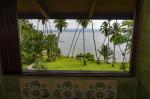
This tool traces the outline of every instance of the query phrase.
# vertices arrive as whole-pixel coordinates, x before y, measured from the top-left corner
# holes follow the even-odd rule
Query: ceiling
[[[30,18],[34,19],[41,18],[67,18],[71,19],[78,18],[89,18],[100,19],[98,18],[104,19],[108,18],[113,19],[117,18],[122,19],[131,19],[133,16],[135,9],[135,5],[136,5],[135,1],[137,0],[19,0],[17,1],[18,17],[21,18]]]

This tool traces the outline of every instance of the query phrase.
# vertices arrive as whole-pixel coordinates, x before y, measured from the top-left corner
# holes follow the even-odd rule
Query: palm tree
[[[126,25],[124,29],[124,26],[117,23],[117,20],[113,25],[113,33],[112,31],[113,37],[112,35],[111,40],[114,44],[114,46],[117,45],[123,57],[123,62],[126,61],[127,63],[127,60],[125,56],[126,52],[127,49],[125,47],[125,54],[124,52],[121,48],[121,46],[120,45],[127,42],[129,37],[128,36],[129,36],[127,32],[127,36],[126,34]]]
[[[108,59],[112,57],[110,56],[114,53],[113,52],[110,48],[110,47],[107,46],[109,45],[102,45],[102,47],[98,50],[101,55],[103,56],[104,60],[104,62],[108,63]]]
[[[100,30],[102,34],[104,34],[105,37],[102,45],[104,45],[105,42],[107,37],[108,37],[109,33],[109,27],[108,22],[104,21],[100,27]]]
[[[83,31],[83,52],[84,54],[83,59],[84,65],[86,65],[85,52],[85,35],[84,31],[90,22],[90,19],[78,19],[77,22],[81,24]]]
[[[78,23],[78,25],[75,31],[72,42],[71,43],[67,57],[68,55],[68,58],[71,51],[73,44],[73,43],[75,39],[75,37],[77,33],[80,23]],[[73,56],[72,55],[72,57],[73,57]]]
[[[82,28],[77,36],[75,43],[73,47],[72,56],[73,57],[76,45],[80,35],[82,31]]]
[[[116,44],[114,40],[116,39],[116,35],[120,33],[120,27],[121,27],[118,23],[116,19],[116,22],[113,23],[112,28],[112,37],[110,39],[111,42],[113,42],[113,47],[114,45],[113,49],[114,51],[113,55],[113,59],[112,66],[114,66],[114,64],[116,61],[115,53],[116,51]]]
[[[95,36],[93,24],[93,21],[91,21],[92,25],[92,29],[93,37],[94,45],[96,58],[97,60],[97,64],[99,64],[99,59],[97,53],[97,49],[96,45]]]
[[[133,21],[129,20],[124,21],[122,23],[122,27],[123,27],[122,31],[124,34],[125,41],[126,45],[124,52],[124,57],[122,62],[125,63],[123,62],[127,59],[125,57],[126,53],[128,53],[129,55],[131,48],[132,37],[133,29]],[[127,51],[128,51],[129,52],[127,52]]]
[[[56,19],[54,20],[55,26],[58,30],[59,31],[58,36],[58,41],[57,39],[58,42],[56,43],[59,43],[60,35],[62,33],[63,29],[65,29],[66,28],[68,24],[65,19]]]
[[[108,37],[108,41],[107,45],[109,48],[109,40],[110,30],[109,21],[107,22],[108,21],[104,21],[100,27],[100,30],[102,34],[104,34],[105,37],[103,42],[102,47],[104,45],[107,37]],[[105,57],[107,58],[107,56]],[[109,59],[107,59],[107,60],[108,60]]]

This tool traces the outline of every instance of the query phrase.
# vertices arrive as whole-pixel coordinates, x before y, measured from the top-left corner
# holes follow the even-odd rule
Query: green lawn
[[[121,71],[120,68],[120,64],[118,63],[115,64],[113,68],[111,64],[101,63],[102,64],[97,64],[94,62],[89,62],[88,60],[87,65],[88,66],[83,66],[83,62],[75,59],[76,58],[71,58],[62,57],[58,58],[55,62],[45,62],[43,63],[44,67],[45,67],[49,70],[87,70],[102,71]],[[129,68],[129,64],[126,64],[126,69],[128,72]]]
[[[120,63],[116,63],[113,68],[111,64],[102,63],[98,64],[95,63],[97,62],[91,62],[87,61],[87,65],[85,66],[84,66],[82,61],[77,60],[74,58],[61,57],[59,58],[55,61],[53,62],[46,62],[42,63],[44,67],[48,69],[49,70],[87,70],[102,71],[123,71],[121,70],[120,69],[120,65],[121,65]],[[29,65],[23,65],[23,70],[26,70],[28,66]],[[126,71],[129,71],[129,64],[126,64]]]

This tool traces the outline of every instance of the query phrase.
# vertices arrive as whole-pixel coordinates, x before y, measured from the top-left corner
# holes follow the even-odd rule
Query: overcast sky
[[[76,29],[78,24],[77,25],[76,20],[67,19],[66,21],[68,24],[66,29]],[[94,25],[94,29],[100,29],[101,24],[105,21],[107,20],[93,20]],[[53,22],[55,21],[52,19],[48,20],[50,21],[51,27],[52,30],[56,30],[55,25]],[[35,27],[36,29],[37,27],[37,22],[39,22],[35,19],[33,20],[29,20]],[[43,26],[41,22],[40,22],[39,26],[39,30],[42,30],[43,28]],[[90,23],[87,27],[87,29],[91,29],[91,25]],[[121,23],[123,21],[121,20],[117,20],[118,23]],[[113,21],[112,19],[111,24],[116,21],[114,19]]]

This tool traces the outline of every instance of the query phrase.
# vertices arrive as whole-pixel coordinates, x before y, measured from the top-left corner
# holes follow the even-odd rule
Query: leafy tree
[[[131,51],[132,35],[133,33],[133,21],[131,20],[125,20],[127,21],[123,21],[122,24],[123,29],[122,30],[124,34],[125,39],[127,46],[126,47],[128,51],[129,54]]]
[[[123,57],[121,66],[123,67],[121,67],[124,71],[125,67],[125,63],[127,63],[126,55],[128,51],[128,53],[130,53],[131,47],[132,38],[133,28],[133,21],[129,20],[124,20],[126,21],[123,21],[121,25],[119,23],[115,22],[112,27],[113,27],[113,31],[112,35],[113,34],[111,38],[111,42],[113,42],[113,44],[118,46],[121,52]],[[125,50],[122,50],[120,46],[121,44],[125,44],[126,46],[125,45]]]
[[[55,34],[49,34],[45,36],[45,48],[47,51],[47,57],[46,61],[48,61],[48,62],[56,60],[56,58],[59,56],[60,52],[59,55],[57,51],[58,51],[57,39],[58,39]]]
[[[35,61],[35,59],[40,57],[42,56],[43,44],[44,44],[43,37],[43,33],[36,30],[35,30],[33,25],[27,20],[19,20],[19,24],[21,25],[20,40],[21,43],[19,44],[21,44],[22,56],[23,63],[27,64],[25,63],[29,64]],[[28,56],[31,56],[29,57],[28,58],[27,60],[27,55]]]

